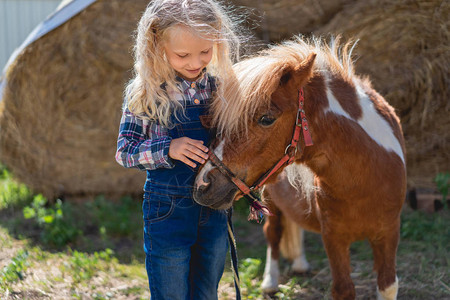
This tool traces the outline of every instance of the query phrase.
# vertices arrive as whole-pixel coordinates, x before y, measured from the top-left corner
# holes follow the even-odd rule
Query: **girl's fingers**
[[[202,164],[209,158],[208,153],[209,149],[203,145],[203,141],[191,139],[187,137],[181,137],[183,138],[173,139],[170,145],[169,152],[170,157],[181,161],[186,164],[194,168],[196,167],[195,161]]]
[[[208,159],[208,153],[205,153],[203,149],[204,148],[199,148],[193,145],[187,145],[186,148],[187,151],[195,155],[196,156],[201,158],[205,160]]]
[[[209,151],[208,146],[207,148],[204,144],[203,146],[203,141],[199,140],[189,139],[188,142],[191,146],[192,145],[197,148],[206,153]]]
[[[188,149],[188,154],[186,156],[192,160],[193,160],[201,164],[205,163],[207,158],[208,157],[204,158],[204,157],[197,154],[198,153],[190,152]],[[202,151],[203,155],[205,154]]]
[[[181,161],[186,164],[193,168],[196,168],[196,164],[190,160],[187,156],[182,156]]]

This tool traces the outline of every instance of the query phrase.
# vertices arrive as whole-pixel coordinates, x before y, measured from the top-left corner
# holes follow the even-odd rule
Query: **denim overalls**
[[[147,179],[144,190],[143,212],[144,216],[144,249],[146,253],[146,267],[148,275],[151,295],[152,300],[168,299],[173,300],[196,299],[217,299],[217,288],[223,272],[228,247],[227,240],[227,218],[224,210],[215,210],[201,206],[192,200],[192,189],[198,167],[194,169],[179,161],[174,159],[175,167],[171,169],[159,169],[147,171]],[[207,104],[190,104],[185,106],[185,115],[179,115],[180,121],[175,121],[175,127],[168,133],[173,139],[185,136],[193,139],[202,140],[206,146],[209,141],[209,131],[202,126],[199,116],[206,114]]]

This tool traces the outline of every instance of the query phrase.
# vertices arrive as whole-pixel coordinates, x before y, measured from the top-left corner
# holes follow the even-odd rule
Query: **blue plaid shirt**
[[[170,137],[168,128],[155,122],[140,118],[129,111],[125,99],[122,117],[121,119],[117,144],[117,149],[115,157],[117,162],[121,165],[128,168],[137,168],[143,170],[152,170],[158,168],[173,168],[174,164],[168,156],[169,148],[172,138]],[[177,84],[181,91],[169,91],[168,93],[171,98],[186,104],[201,104],[208,103],[212,97],[212,93],[215,89],[215,82],[214,77],[205,72],[198,80],[191,82],[177,76]]]

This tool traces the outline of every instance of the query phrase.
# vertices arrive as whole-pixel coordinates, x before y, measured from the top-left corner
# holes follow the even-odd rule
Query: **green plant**
[[[6,208],[21,207],[29,203],[32,198],[32,194],[30,190],[23,184],[18,183],[14,180],[13,180],[11,175],[7,169],[0,165],[0,209]]]
[[[47,199],[40,194],[35,196],[30,206],[26,206],[23,210],[24,217],[27,219],[36,219],[38,225],[42,230],[41,235],[43,243],[60,247],[65,245],[70,242],[74,241],[82,233],[73,223],[70,218],[70,205],[63,205],[62,201],[58,199],[53,206],[49,205],[47,206]]]
[[[118,202],[107,201],[104,196],[97,196],[93,202],[89,202],[84,205],[91,215],[91,218],[98,228],[101,235],[105,239],[107,235],[112,236],[135,236],[140,235],[142,230],[141,211],[141,205],[130,197],[124,197]]]
[[[436,247],[439,245],[445,245],[450,242],[449,228],[444,216],[438,215],[430,215],[420,211],[415,211],[408,214],[401,214],[401,237],[412,241],[423,242],[435,245]],[[436,234],[429,234],[431,233],[438,233]]]
[[[0,273],[0,287],[5,288],[2,285],[8,282],[14,282],[18,280],[22,280],[24,277],[24,273],[28,267],[29,263],[27,259],[29,255],[27,250],[20,250],[16,256],[12,259],[11,263],[4,267]]]
[[[285,300],[292,299],[295,295],[297,285],[300,285],[300,281],[296,277],[292,277],[286,284],[280,285],[279,286],[279,291],[274,295],[278,298],[276,299]]]
[[[68,269],[72,275],[74,282],[78,283],[84,280],[88,280],[94,276],[97,271],[103,269],[100,262],[116,262],[116,260],[113,256],[114,252],[110,249],[106,249],[100,252],[95,252],[92,256],[86,253],[80,252],[75,250],[70,252],[71,256],[67,265]]]
[[[442,200],[445,208],[446,206],[447,208],[447,198],[448,192],[450,185],[450,173],[448,172],[444,173],[441,173],[437,174],[434,180],[437,186],[438,190],[441,194],[442,196]]]
[[[262,263],[261,259],[250,258],[246,258],[241,262],[239,267],[241,288],[245,288],[246,299],[258,299],[261,294],[260,284],[255,279],[261,274],[262,270]]]

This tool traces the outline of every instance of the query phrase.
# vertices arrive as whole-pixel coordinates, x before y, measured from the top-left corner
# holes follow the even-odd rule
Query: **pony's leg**
[[[395,265],[397,246],[398,246],[399,234],[398,230],[394,229],[383,238],[370,241],[373,250],[374,258],[374,268],[378,274],[377,279],[377,300],[393,300],[397,299],[398,287],[398,279],[396,275]]]
[[[270,205],[270,209],[274,216],[267,216],[264,226],[264,233],[268,242],[265,267],[262,284],[261,285],[262,290],[267,293],[272,293],[278,291],[278,283],[280,274],[279,269],[279,264],[278,264],[280,253],[280,242],[282,234],[281,213],[274,205]]]
[[[292,270],[296,273],[303,273],[309,271],[310,267],[310,266],[306,258],[304,246],[304,231],[300,226],[299,231],[299,245],[300,255],[295,258],[292,264]]]
[[[332,226],[324,226],[325,228],[322,233],[322,237],[329,261],[333,279],[332,290],[332,296],[334,300],[351,300],[355,299],[355,288],[350,276],[351,271],[350,266],[350,257],[349,253],[350,241],[345,240],[345,238],[338,233],[334,233],[329,229],[325,229]]]
[[[261,288],[263,292],[268,293],[273,293],[277,291],[278,290],[279,276],[280,276],[278,260],[273,258],[273,253],[270,245],[267,247],[266,258],[266,262],[264,271],[263,280],[261,284]]]

